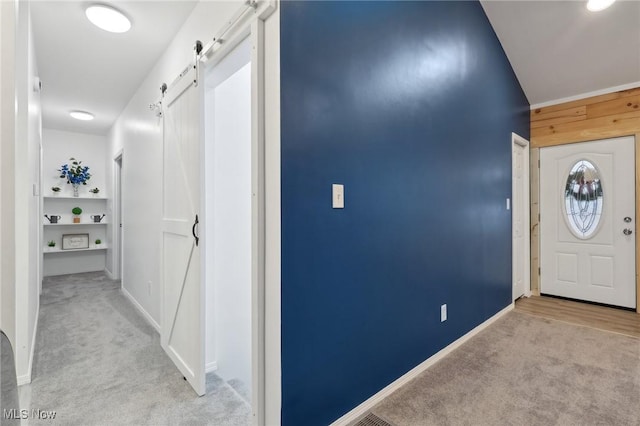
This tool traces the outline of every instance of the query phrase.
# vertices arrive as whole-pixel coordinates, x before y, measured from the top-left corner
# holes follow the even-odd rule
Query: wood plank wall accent
[[[640,220],[640,87],[531,110],[531,139],[530,143],[532,149],[565,144],[626,136],[635,136],[636,168],[636,219]],[[636,311],[640,314],[640,236],[636,234]],[[535,238],[538,247],[532,247],[532,255],[539,252],[539,239]],[[533,270],[534,262],[532,261],[532,278],[538,274],[538,270]],[[531,179],[531,185],[539,185],[539,179]],[[636,232],[640,232],[640,226],[636,226]],[[537,232],[537,226],[532,233]]]
[[[640,87],[627,90],[532,110],[531,115],[531,147],[542,147],[622,136],[633,135],[640,132]]]

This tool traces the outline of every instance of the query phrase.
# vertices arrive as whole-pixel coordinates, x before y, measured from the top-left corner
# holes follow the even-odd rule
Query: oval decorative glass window
[[[603,190],[599,172],[593,163],[587,160],[579,160],[571,169],[566,184],[564,196],[564,202],[567,221],[571,230],[578,238],[587,239],[593,235],[597,228],[601,220],[603,207]]]

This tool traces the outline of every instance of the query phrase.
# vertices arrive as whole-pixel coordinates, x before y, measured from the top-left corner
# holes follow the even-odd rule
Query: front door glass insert
[[[588,239],[595,233],[602,218],[603,202],[603,190],[599,172],[593,163],[587,160],[579,160],[571,169],[567,179],[564,194],[564,203],[567,222],[569,227],[574,235],[581,239]]]

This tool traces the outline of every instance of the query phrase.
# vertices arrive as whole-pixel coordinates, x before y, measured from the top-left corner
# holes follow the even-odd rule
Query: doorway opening
[[[205,161],[209,166],[204,169],[205,189],[205,207],[204,226],[205,234],[204,275],[206,282],[206,365],[208,373],[213,371],[230,385],[251,404],[252,372],[252,323],[252,230],[252,123],[251,40],[247,37],[222,59],[206,70],[205,83]]]
[[[162,226],[162,309],[161,346],[198,395],[206,395],[205,378],[206,373],[215,374],[235,390],[251,408],[254,424],[264,424],[264,277],[265,273],[264,136],[264,58],[262,51],[264,44],[264,24],[258,19],[239,29],[222,44],[210,46],[169,85],[163,97],[164,148]]]
[[[265,423],[265,186],[265,36],[264,19],[274,11],[274,4],[266,2],[255,9],[248,5],[205,47],[198,40],[195,45],[195,62],[188,65],[172,83],[165,87],[162,99],[163,133],[163,162],[161,230],[161,346],[198,395],[206,395],[205,376],[207,371],[214,372],[242,395],[251,409],[253,425]]]

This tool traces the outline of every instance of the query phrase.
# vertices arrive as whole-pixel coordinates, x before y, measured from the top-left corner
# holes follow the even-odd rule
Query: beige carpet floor
[[[28,416],[21,425],[105,425],[147,425],[151,426],[180,425],[242,426],[251,424],[251,410],[249,404],[241,397],[242,389],[237,389],[211,372],[207,377],[207,394],[201,398],[197,396],[161,348],[159,335],[146,321],[121,292],[119,282],[108,280],[103,273],[88,273],[45,278],[41,299],[32,384],[20,387],[20,408],[28,410]],[[55,411],[55,418],[42,418],[38,412]]]
[[[512,311],[501,319],[380,403],[371,412],[392,425],[545,425],[640,425],[640,340],[634,338],[532,316]]]

